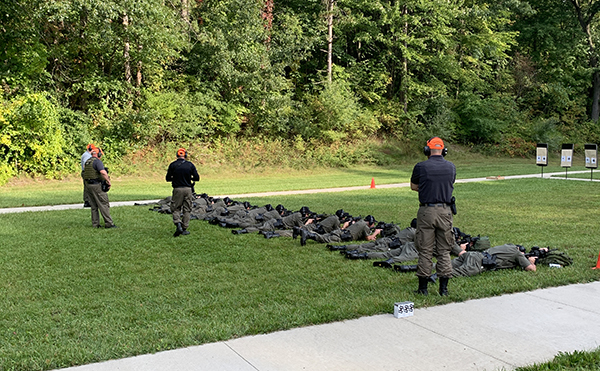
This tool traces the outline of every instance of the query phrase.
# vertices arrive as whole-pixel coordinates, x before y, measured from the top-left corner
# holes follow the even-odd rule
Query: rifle
[[[472,246],[474,246],[476,242],[480,239],[480,236],[474,237],[467,235],[466,237],[462,239],[459,243],[459,245],[466,243],[467,245],[467,251],[470,251]]]
[[[543,258],[547,256],[549,248],[548,250],[542,250],[537,246],[533,246],[530,251],[531,252],[527,253],[524,254],[526,258],[533,257],[534,257],[536,258],[536,262],[537,264],[537,260]]]

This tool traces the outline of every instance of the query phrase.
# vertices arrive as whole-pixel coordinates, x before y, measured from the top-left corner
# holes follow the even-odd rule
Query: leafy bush
[[[212,137],[238,133],[240,129],[240,117],[241,107],[219,100],[216,93],[187,93],[168,92],[164,93],[148,93],[143,112],[138,115],[138,124],[136,130],[131,130],[132,134],[138,135],[148,142],[176,141],[189,140],[197,138],[207,139]]]
[[[0,186],[5,184],[12,178],[17,175],[17,173],[15,169],[10,165],[4,162],[0,162]]]
[[[531,141],[538,143],[547,143],[549,148],[553,150],[559,149],[561,144],[563,140],[563,136],[558,130],[559,119],[552,117],[547,119],[543,118],[539,118],[533,121],[530,136]]]
[[[583,121],[578,125],[565,125],[563,122],[563,126],[559,129],[570,142],[575,143],[600,143],[600,122],[587,121]]]
[[[457,108],[457,112],[459,116],[459,122],[457,130],[457,134],[460,140],[466,143],[470,142],[478,144],[487,143],[499,143],[502,139],[504,134],[510,127],[513,123],[520,122],[522,118],[514,102],[510,97],[496,96],[484,98],[474,94],[465,94],[460,97],[460,102]]]
[[[64,108],[59,108],[58,113],[59,121],[62,129],[63,137],[65,141],[65,146],[64,151],[67,156],[74,160],[69,163],[76,168],[79,168],[79,159],[88,144],[94,142],[89,131],[91,124],[89,116],[81,112],[77,112]]]
[[[64,151],[66,144],[58,117],[58,110],[43,94],[31,93],[16,98],[8,102],[3,102],[0,124],[0,151],[2,155],[4,164],[12,164],[13,170],[53,177],[59,175],[64,168],[69,168],[67,159]],[[13,173],[8,170],[4,173]]]
[[[318,96],[312,97],[308,103],[308,108],[313,119],[308,126],[303,129],[303,138],[321,139],[331,143],[337,142],[341,140],[350,140],[363,139],[375,133],[381,125],[370,111],[361,106],[345,81],[340,79],[329,84],[322,90]]]

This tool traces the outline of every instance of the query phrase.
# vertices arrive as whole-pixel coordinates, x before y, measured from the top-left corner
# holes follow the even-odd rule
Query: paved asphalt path
[[[140,356],[63,369],[73,371],[306,371],[428,371],[511,370],[517,367],[549,361],[560,352],[595,349],[600,346],[600,282],[565,286],[417,309],[409,317],[395,318],[392,303],[389,314],[380,315],[247,337]],[[368,186],[330,189],[234,195],[228,197],[237,198],[257,196],[345,191],[370,188]],[[0,209],[0,213],[82,208],[82,205],[58,205],[47,207]],[[376,186],[378,188],[407,187],[407,183]],[[540,177],[540,174],[520,176],[507,176],[503,179]],[[457,180],[457,183],[492,180],[485,178]],[[111,203],[111,207],[136,204],[135,202]],[[390,298],[390,303],[404,301],[405,297]],[[137,201],[146,205],[155,200]]]

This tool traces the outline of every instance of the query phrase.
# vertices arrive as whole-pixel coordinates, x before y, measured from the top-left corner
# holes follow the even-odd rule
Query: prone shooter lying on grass
[[[526,271],[530,271],[535,272],[537,269],[536,265],[545,265],[554,263],[563,266],[567,266],[572,264],[572,259],[566,254],[547,247],[541,248],[534,246],[527,254],[523,246],[512,244],[503,244],[505,245],[496,246],[481,252],[477,251],[466,251],[460,254],[458,258],[452,260],[452,277],[471,277],[486,271],[491,271],[499,269],[509,269],[519,267]],[[417,266],[403,266],[395,265],[394,268],[399,271],[406,272],[415,270]]]

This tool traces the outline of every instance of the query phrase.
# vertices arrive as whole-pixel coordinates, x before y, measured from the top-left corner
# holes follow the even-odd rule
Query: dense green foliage
[[[531,155],[535,142],[548,142],[556,150],[562,141],[575,143],[578,152],[584,143],[600,142],[598,119],[600,84],[596,49],[599,1],[511,0],[334,0],[331,14],[322,0],[54,0],[14,0],[0,3],[0,184],[18,172],[51,176],[76,171],[77,157],[90,140],[115,157],[162,142],[199,142],[209,144],[229,138],[255,138],[287,141],[291,143],[354,143],[376,135],[420,143],[435,134],[451,142],[473,145],[517,156]],[[332,83],[327,76],[327,16],[333,14]]]
[[[190,222],[190,235],[176,239],[172,238],[173,224],[170,216],[149,211],[147,206],[113,207],[110,212],[120,229],[92,229],[87,209],[0,215],[0,233],[4,238],[0,250],[0,285],[3,295],[0,305],[0,370],[35,370],[52,369],[304,326],[391,312],[395,301],[412,300],[418,308],[541,288],[596,280],[599,272],[590,269],[597,261],[600,236],[594,232],[600,212],[596,195],[597,184],[592,182],[539,179],[514,180],[456,184],[455,193],[460,202],[455,222],[465,233],[489,235],[492,244],[519,243],[529,248],[534,245],[555,247],[568,252],[575,264],[563,269],[540,268],[535,272],[509,270],[484,273],[474,277],[452,279],[450,297],[434,295],[425,297],[412,293],[417,283],[414,274],[402,274],[390,269],[374,268],[371,261],[349,260],[312,240],[302,249],[298,241],[290,238],[265,239],[258,234],[232,235],[229,230],[196,219]],[[281,203],[294,211],[305,205],[318,212],[331,212],[341,207],[354,215],[375,215],[377,219],[407,225],[418,210],[415,193],[405,187],[394,189],[367,189],[359,191],[250,198],[252,204]]]

